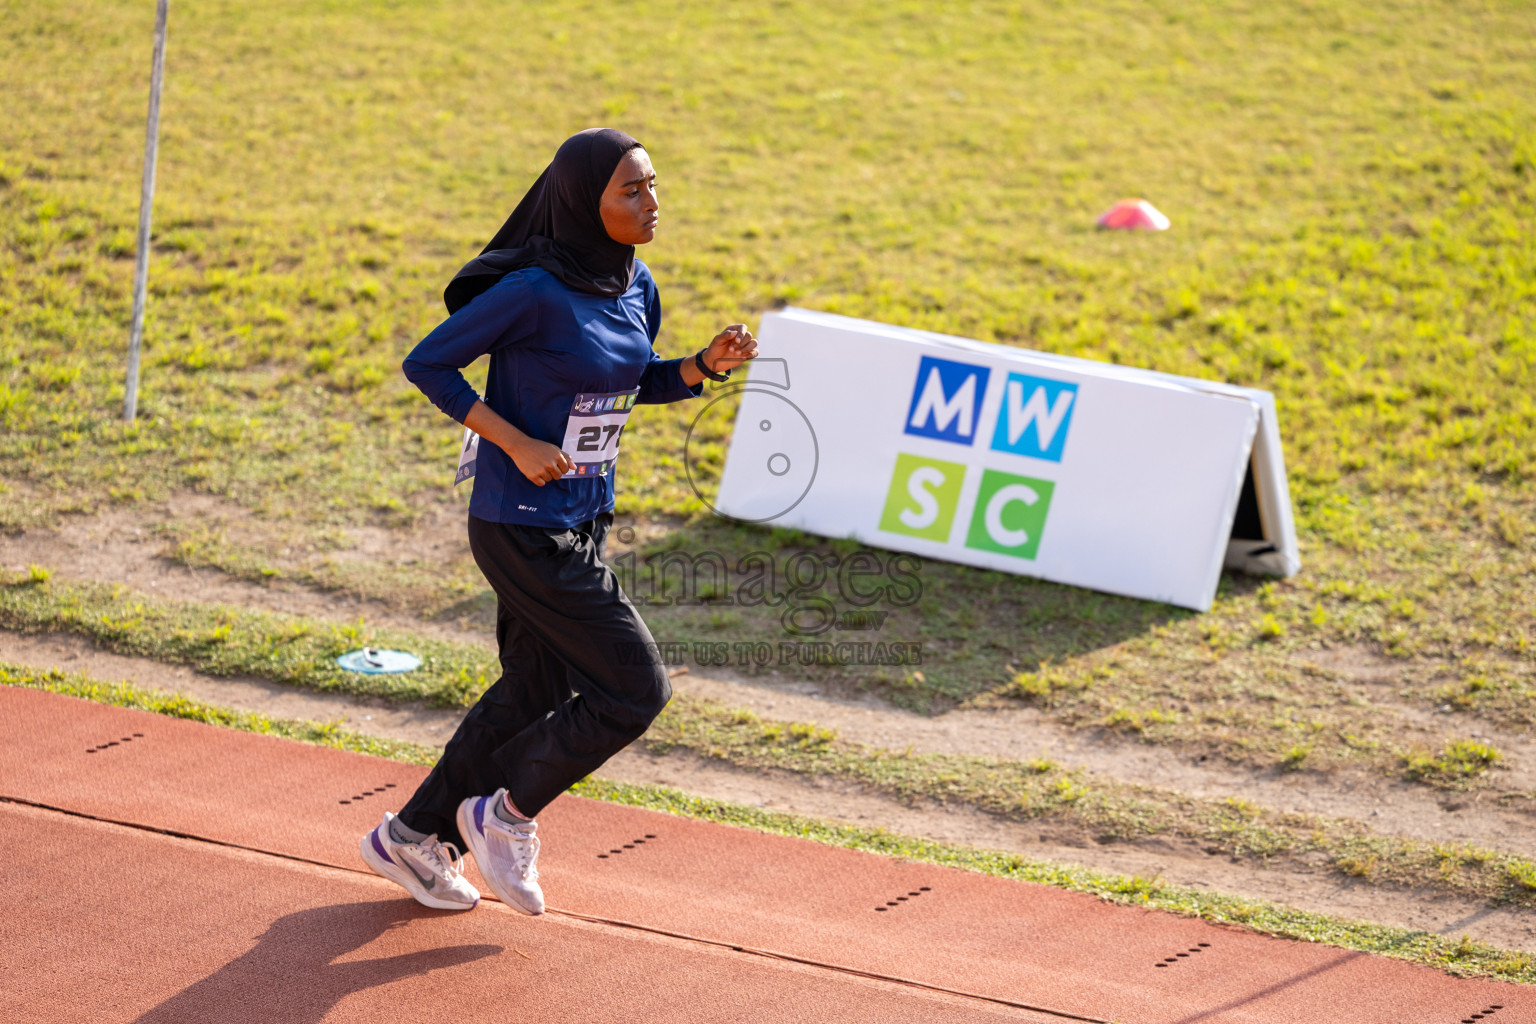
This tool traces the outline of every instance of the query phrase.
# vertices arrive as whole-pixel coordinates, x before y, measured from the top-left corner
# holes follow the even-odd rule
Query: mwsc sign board
[[[745,386],[734,388],[740,402],[714,508],[726,515],[943,559],[1202,610],[1210,606],[1223,565],[1286,576],[1300,568],[1273,400],[1267,392],[962,339],[827,314],[789,309],[763,316],[758,359]]]

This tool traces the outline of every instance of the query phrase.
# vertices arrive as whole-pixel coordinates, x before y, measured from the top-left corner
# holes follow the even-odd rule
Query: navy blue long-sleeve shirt
[[[662,360],[652,349],[662,319],[658,293],[648,268],[637,260],[635,277],[627,292],[613,299],[571,290],[542,268],[528,268],[510,274],[449,317],[416,346],[403,363],[404,374],[442,411],[461,423],[479,398],[460,371],[484,353],[491,354],[484,402],[528,436],[566,448],[587,475],[566,477],[538,486],[530,482],[502,450],[490,442],[480,444],[469,513],[487,521],[567,528],[614,508],[613,464],[623,413],[636,404],[660,404],[697,396],[703,388],[682,383],[679,360]]]

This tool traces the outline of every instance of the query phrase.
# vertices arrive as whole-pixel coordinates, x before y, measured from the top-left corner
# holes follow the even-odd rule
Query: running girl
[[[472,555],[498,598],[497,637],[502,674],[471,709],[427,779],[397,815],[390,814],[360,842],[364,861],[430,908],[470,909],[480,895],[462,875],[459,849],[465,846],[500,899],[528,915],[544,912],[536,817],[554,798],[641,735],[670,698],[670,687],[651,635],[602,557],[614,505],[614,467],[625,422],[635,406],[676,401],[700,395],[704,377],[720,380],[756,354],[756,341],[743,324],[728,325],[696,356],[663,361],[652,349],[662,318],[656,285],[633,247],[653,240],[659,220],[655,172],[641,143],[614,129],[591,129],[569,138],[482,254],[459,272],[444,293],[451,316],[423,340],[404,361],[404,372],[439,408],[481,437],[467,526]],[[484,399],[476,395],[460,371],[487,352],[491,361]]]

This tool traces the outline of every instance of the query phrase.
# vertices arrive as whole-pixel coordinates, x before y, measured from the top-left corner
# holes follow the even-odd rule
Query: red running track
[[[870,1007],[886,1006],[884,1020],[1120,1020],[1127,1024],[1536,1022],[1536,991],[1507,983],[1465,980],[1390,959],[1258,935],[1052,889],[571,797],[560,798],[541,818],[541,873],[553,913],[532,921],[491,905],[457,916],[421,910],[360,867],[357,838],[403,800],[424,770],[387,761],[22,689],[0,689],[0,796],[34,806],[4,810],[38,820],[2,834],[45,836],[13,864],[27,880],[31,914],[0,918],[0,1008],[60,1005],[61,993],[128,994],[123,978],[144,976],[130,1011],[83,1007],[60,1020],[212,1020],[210,1016],[137,1016],[149,1008],[210,1002],[288,964],[292,999],[318,1001],[284,1020],[362,1020],[395,1004],[395,990],[436,991],[451,978],[532,969],[496,935],[514,935],[525,955],[536,936],[549,958],[534,992],[543,1018],[552,999],[574,1020],[863,1020]],[[332,968],[401,935],[417,936],[400,983],[380,964],[350,989]],[[19,970],[10,953],[41,933],[60,943],[56,955]],[[336,930],[359,939],[342,949],[319,938]],[[127,876],[111,868],[119,855],[139,867]],[[196,949],[184,962],[156,949]],[[635,976],[613,974],[617,960],[635,968]],[[795,1000],[780,988],[788,971]],[[93,967],[80,950],[100,950]],[[42,963],[71,965],[40,974]]]
[[[360,1021],[533,1021],[568,1024],[614,1021],[737,1021],[792,1022],[833,1019],[881,1024],[910,1018],[983,1024],[1054,1019],[675,939],[555,917],[534,921],[493,903],[468,913],[429,912],[372,877],[12,804],[0,806],[0,828],[45,855],[46,870],[26,866],[8,889],[0,934],[0,1019],[21,1022],[135,1022],[139,1024],[311,1024]]]

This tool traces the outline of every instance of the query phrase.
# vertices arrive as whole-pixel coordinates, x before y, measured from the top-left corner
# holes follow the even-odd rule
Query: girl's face
[[[643,148],[636,148],[628,151],[619,162],[601,198],[600,215],[608,236],[621,244],[638,245],[650,242],[656,234],[659,205],[656,195],[656,178],[649,156]]]

